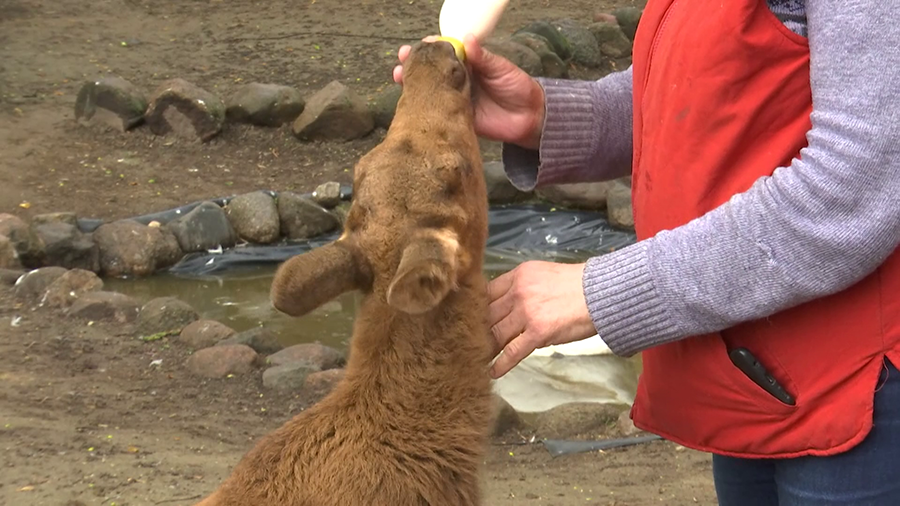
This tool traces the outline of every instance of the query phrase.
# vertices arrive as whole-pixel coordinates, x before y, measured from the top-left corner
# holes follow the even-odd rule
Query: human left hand
[[[537,81],[509,60],[483,48],[470,33],[463,38],[466,54],[466,62],[471,71],[473,82],[474,128],[477,135],[489,139],[514,144],[533,150],[539,149],[545,117],[545,98],[543,89]],[[411,46],[405,45],[400,47],[398,54],[401,65],[396,66],[393,73],[394,82],[402,83],[402,66],[409,54]],[[424,37],[425,43],[437,40],[435,36]]]
[[[586,304],[582,286],[582,277],[585,264],[565,264],[542,261],[527,261],[491,281],[488,286],[490,300],[489,313],[491,329],[495,343],[495,352],[502,352],[493,365],[490,372],[493,378],[499,378],[538,348],[581,340],[595,335],[596,331]]]

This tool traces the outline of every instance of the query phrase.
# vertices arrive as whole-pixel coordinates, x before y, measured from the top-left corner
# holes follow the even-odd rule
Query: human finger
[[[471,61],[471,59],[474,55],[476,61],[480,61],[482,54],[482,48],[476,37],[472,34],[466,34],[462,40],[466,53],[466,59]]]
[[[525,320],[517,317],[513,315],[509,315],[490,327],[494,343],[494,354],[498,353],[502,350],[514,339],[521,335],[525,329]]]
[[[402,84],[402,77],[403,69],[402,65],[408,57],[411,50],[411,45],[402,45],[398,50],[398,58],[400,63],[393,68],[392,73],[392,77],[395,83]]]
[[[401,63],[405,62],[411,50],[411,45],[403,45],[399,48],[398,53],[398,57]]]
[[[515,303],[514,297],[509,296],[501,296],[490,301],[488,308],[490,326],[494,326],[512,313]]]
[[[504,347],[502,352],[491,367],[490,374],[493,379],[499,378],[506,374],[534,351],[537,347],[537,338],[532,334],[526,332],[511,341]]]
[[[466,59],[471,68],[485,78],[490,78],[506,72],[509,70],[508,66],[504,66],[504,60],[500,57],[488,51],[484,50],[476,38],[473,35],[469,34],[464,37],[463,42],[466,53]]]
[[[506,272],[500,275],[488,282],[487,287],[490,302],[492,302],[498,299],[509,291],[515,277],[515,268],[514,270]]]

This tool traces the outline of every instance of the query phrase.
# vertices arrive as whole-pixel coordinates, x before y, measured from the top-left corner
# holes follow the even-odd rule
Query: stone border
[[[227,198],[200,202],[169,212],[157,213],[159,219],[126,219],[110,223],[81,219],[70,213],[41,214],[28,223],[8,214],[0,214],[0,268],[57,266],[89,270],[104,276],[146,276],[173,265],[190,252],[231,248],[242,243],[271,244],[284,239],[306,239],[335,230],[343,223],[345,195],[338,183],[323,183],[311,196],[259,191]],[[76,98],[75,117],[81,123],[103,123],[125,132],[146,123],[155,135],[176,135],[206,142],[216,136],[227,121],[270,127],[291,123],[294,134],[301,140],[349,140],[367,135],[374,127],[389,127],[401,91],[398,85],[389,86],[367,104],[344,85],[334,81],[306,100],[293,87],[250,82],[225,101],[192,83],[176,78],[161,83],[148,100],[136,86],[116,75],[85,83]],[[582,67],[608,74],[629,65],[633,39],[642,10],[626,6],[611,13],[597,12],[591,25],[568,19],[537,21],[506,37],[486,40],[484,46],[504,56],[533,76],[566,77],[570,68]],[[508,182],[501,162],[485,162],[485,171],[491,204],[539,201],[566,207],[606,211],[611,226],[633,230],[630,177],[608,182],[548,186],[532,192],[520,192]]]
[[[146,124],[155,135],[174,136],[206,142],[216,137],[228,123],[241,123],[264,127],[280,127],[289,123],[295,137],[302,141],[348,141],[366,136],[377,127],[386,128],[390,125],[400,94],[400,85],[385,86],[368,101],[339,81],[330,82],[309,97],[304,97],[296,88],[281,84],[253,82],[243,85],[225,99],[179,77],[161,82],[148,98],[139,88],[120,76],[107,76],[83,84],[77,96],[74,108],[76,122],[90,124],[103,124],[124,132]],[[627,68],[630,64],[634,36],[642,11],[633,7],[622,7],[610,13],[597,12],[589,24],[571,19],[542,20],[531,23],[507,37],[492,37],[484,42],[484,47],[505,57],[534,77],[567,78],[573,69],[584,69],[597,74],[595,78]]]
[[[186,255],[195,252],[221,251],[245,244],[273,244],[280,241],[299,240],[320,236],[339,229],[347,208],[346,193],[337,182],[323,183],[312,194],[304,195],[288,192],[257,191],[222,199],[200,201],[176,209],[150,215],[107,222],[101,220],[81,219],[71,212],[61,212],[36,215],[29,222],[10,214],[0,214],[0,268],[15,269],[23,268],[32,269],[51,266],[90,271],[105,277],[134,277],[147,276],[176,264]]]
[[[336,182],[325,182],[309,194],[260,190],[230,197],[199,201],[174,209],[137,217],[110,221],[80,218],[70,211],[36,215],[28,222],[12,214],[0,214],[0,268],[12,269],[50,267],[86,270],[107,277],[137,277],[148,276],[173,266],[187,255],[197,252],[218,252],[246,245],[271,245],[322,237],[341,229],[353,190]],[[531,192],[520,192],[507,180],[502,162],[484,162],[484,170],[490,204],[543,203],[569,208],[604,211],[611,226],[633,231],[630,178],[586,184],[554,185]]]

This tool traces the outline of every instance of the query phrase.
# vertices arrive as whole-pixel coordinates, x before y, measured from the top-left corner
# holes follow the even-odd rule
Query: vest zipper
[[[648,52],[646,65],[644,72],[642,87],[642,101],[641,110],[643,110],[643,103],[646,99],[647,82],[649,82],[650,72],[656,52],[662,38],[663,33],[670,18],[672,12],[679,0],[673,0],[666,8],[663,18],[654,34],[649,53]],[[639,177],[639,168],[643,152],[643,148],[636,153],[633,162],[632,177]]]
[[[643,86],[642,90],[646,91],[646,86],[650,76],[650,72],[656,51],[660,43],[661,38],[673,10],[678,2],[678,0],[673,0],[666,9],[662,20],[659,27],[654,35],[654,36],[647,62],[647,66],[645,72]]]

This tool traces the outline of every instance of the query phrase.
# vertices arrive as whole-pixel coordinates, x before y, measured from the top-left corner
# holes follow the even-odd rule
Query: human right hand
[[[542,87],[524,71],[508,60],[482,48],[473,35],[464,36],[463,43],[465,47],[467,64],[471,70],[473,81],[473,98],[475,109],[475,130],[477,135],[493,140],[514,144],[530,149],[538,149],[543,128],[545,100]],[[393,75],[395,82],[402,84],[402,64],[408,56],[411,47],[407,45],[401,47],[398,54],[401,64],[394,68]],[[434,40],[434,37],[426,37],[425,41]]]
[[[490,369],[491,376],[496,379],[504,375],[538,348],[579,341],[597,334],[583,291],[584,263],[571,264],[540,261],[526,261],[488,283],[489,304],[489,321],[497,353],[502,351]]]

